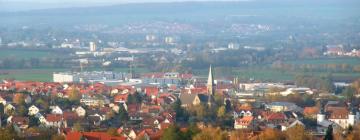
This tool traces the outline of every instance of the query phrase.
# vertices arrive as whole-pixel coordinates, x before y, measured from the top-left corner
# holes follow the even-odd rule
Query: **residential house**
[[[319,111],[319,107],[313,106],[315,107],[305,107],[303,113],[304,111],[304,116],[308,118],[311,118],[315,119],[317,114]]]
[[[4,105],[5,106],[7,102],[6,101],[5,99],[0,96],[0,103]]]
[[[7,104],[4,109],[4,113],[9,115],[15,112],[15,108],[16,109],[14,105],[10,104]]]
[[[28,128],[29,123],[29,119],[27,117],[11,116],[7,118],[7,123],[9,124],[13,124],[17,125],[20,129],[24,129]]]
[[[120,136],[112,136],[108,134],[105,132],[71,132],[67,134],[65,139],[68,140],[78,140],[82,139],[95,140],[127,140],[126,137]]]
[[[288,122],[281,124],[281,131],[286,131],[288,129],[293,127],[297,125],[306,126],[299,120],[294,120],[296,121]]]
[[[63,114],[63,110],[58,106],[52,106],[50,107],[51,111],[51,114]]]
[[[76,113],[79,117],[84,117],[86,114],[86,110],[82,107],[81,106],[77,107],[76,109],[74,109]]]
[[[237,118],[234,123],[234,129],[242,129],[253,128],[254,124],[254,117],[252,116],[245,116],[241,118]]]
[[[28,115],[32,116],[33,115],[37,115],[35,114],[39,113],[40,109],[39,111],[39,108],[34,105],[33,105],[29,107],[28,110]]]
[[[47,126],[49,127],[53,127],[60,128],[62,125],[62,115],[56,114],[47,114],[46,116]]]
[[[208,99],[208,95],[204,94],[189,94],[184,93],[180,94],[180,99],[183,107],[186,107],[198,105],[202,103],[207,103]]]

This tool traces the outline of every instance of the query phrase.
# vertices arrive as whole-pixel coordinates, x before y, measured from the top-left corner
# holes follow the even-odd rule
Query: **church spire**
[[[214,87],[215,87],[214,82],[214,77],[212,69],[212,67],[210,64],[208,79],[207,84],[207,88],[208,94],[214,96],[215,91],[213,90],[215,90]]]

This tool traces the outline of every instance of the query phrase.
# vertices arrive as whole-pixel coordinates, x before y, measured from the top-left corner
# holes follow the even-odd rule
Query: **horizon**
[[[38,10],[51,9],[66,8],[87,7],[109,6],[119,5],[126,4],[134,4],[155,3],[167,3],[188,2],[228,2],[257,1],[255,0],[130,0],[109,0],[105,1],[95,0],[61,0],[63,1],[57,0],[53,1],[39,0],[0,0],[0,12],[16,12],[25,11]]]

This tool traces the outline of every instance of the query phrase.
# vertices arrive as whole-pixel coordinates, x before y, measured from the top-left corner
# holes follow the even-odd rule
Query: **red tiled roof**
[[[311,115],[315,115],[319,112],[319,108],[315,106],[313,107],[305,107],[303,113],[304,111],[304,115],[306,115],[310,116]]]
[[[68,119],[74,120],[75,119],[79,119],[78,115],[74,112],[63,112],[63,119],[66,120],[70,120]]]
[[[163,78],[165,74],[166,73],[147,73],[143,75],[143,77],[150,78]]]
[[[57,114],[47,114],[46,116],[46,120],[49,122],[58,122],[62,120],[62,116]]]
[[[117,94],[119,95],[115,95],[114,98],[114,102],[118,102],[127,101],[128,95],[130,94]]]
[[[183,79],[190,79],[194,76],[191,74],[180,74],[180,76],[179,77]]]
[[[243,118],[239,118],[235,120],[238,125],[248,126],[252,121],[253,120],[253,116],[244,116]]]
[[[278,112],[274,113],[276,112],[267,112],[264,114],[264,118],[269,121],[276,120],[285,120],[286,116],[282,113]]]
[[[27,124],[29,122],[28,118],[24,117],[19,117],[15,116],[11,118],[11,121],[16,124]]]
[[[147,96],[157,96],[159,92],[159,89],[156,87],[145,87],[144,93],[145,92]]]
[[[66,140],[80,140],[82,136],[88,140],[126,140],[126,138],[121,136],[111,136],[105,132],[71,132],[66,135]]]

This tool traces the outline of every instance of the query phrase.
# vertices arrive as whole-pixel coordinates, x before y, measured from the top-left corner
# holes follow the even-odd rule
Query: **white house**
[[[252,127],[252,126],[254,123],[254,117],[252,116],[246,116],[242,118],[237,118],[234,123],[234,129],[244,129]]]
[[[4,105],[5,106],[7,102],[6,101],[4,98],[0,97],[0,103]]]
[[[45,124],[46,126],[47,122],[45,118],[42,114],[38,113],[34,116],[40,120],[38,121],[42,124]]]
[[[28,110],[28,115],[32,116],[33,115],[37,115],[35,114],[39,113],[39,108],[38,108],[34,105],[33,105],[29,107]]]
[[[82,107],[80,106],[76,108],[75,111],[79,117],[84,117],[86,114],[86,110]]]
[[[8,114],[8,115],[15,111],[16,108],[14,108],[16,107],[11,104],[7,104],[4,109],[4,113]]]
[[[63,114],[63,110],[58,106],[52,106],[50,107],[51,111],[51,114]]]
[[[297,120],[294,121],[290,123],[281,125],[281,131],[286,131],[286,130],[295,126],[298,125],[304,126],[304,125],[301,121]]]

